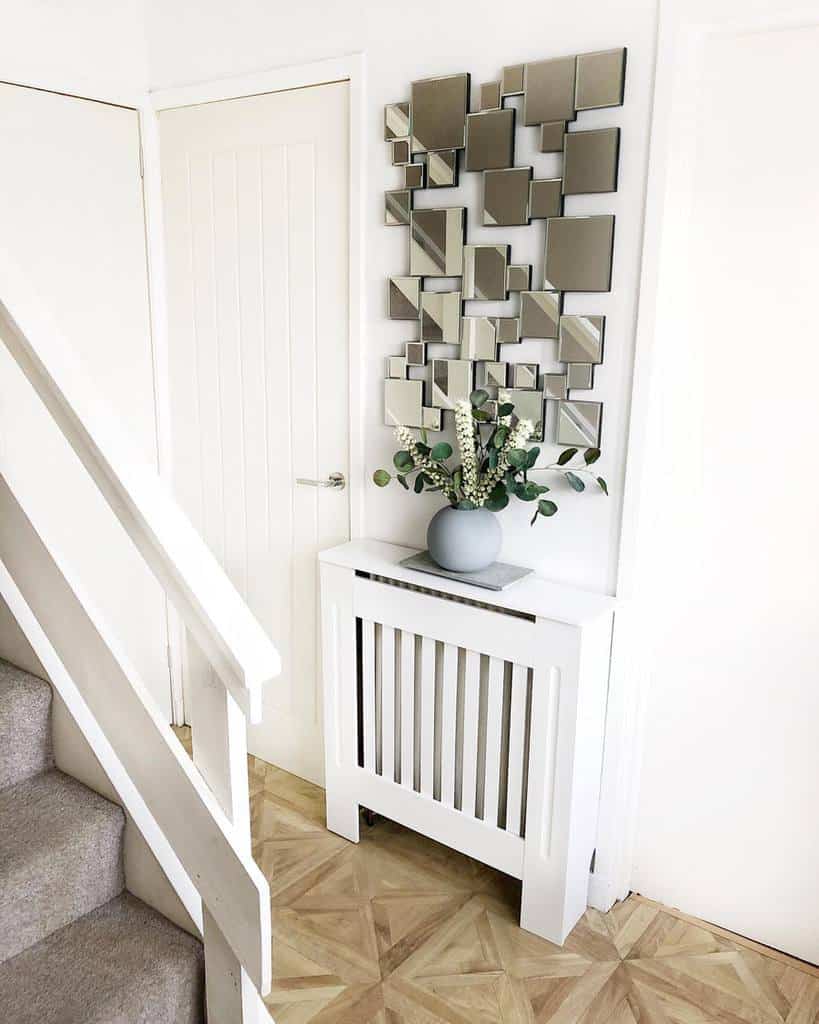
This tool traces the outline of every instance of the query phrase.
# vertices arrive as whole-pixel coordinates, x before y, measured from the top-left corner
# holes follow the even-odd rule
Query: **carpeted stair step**
[[[65,774],[54,769],[27,779],[0,792],[0,963],[119,895],[124,886],[122,856],[123,812],[120,808]]]
[[[0,1020],[16,1024],[201,1024],[204,1019],[204,963],[201,943],[127,892],[0,965]]]
[[[52,692],[49,684],[0,659],[0,791],[34,775],[47,770],[52,766],[50,715]]]

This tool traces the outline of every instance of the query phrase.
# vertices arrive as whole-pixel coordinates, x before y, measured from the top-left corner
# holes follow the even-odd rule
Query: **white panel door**
[[[135,110],[0,83],[0,243],[32,283],[103,398],[147,461],[157,466],[152,344],[150,333],[138,119]],[[170,716],[170,685],[167,652],[166,602],[163,591],[4,347],[0,344],[0,467],[32,512],[35,523],[79,577],[95,605],[114,630],[165,716]]]
[[[348,475],[348,85],[333,84],[169,110],[160,115],[162,180],[169,281],[170,375],[175,478],[178,497],[281,653],[285,672],[266,693],[263,723],[249,730],[249,749],[258,756],[313,781],[323,780],[316,552],[349,538],[349,492],[296,485],[296,478],[325,480],[336,471]],[[207,669],[188,643],[185,694]]]

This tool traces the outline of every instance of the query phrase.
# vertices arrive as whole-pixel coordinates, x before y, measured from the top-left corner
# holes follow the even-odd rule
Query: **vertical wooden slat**
[[[382,630],[381,669],[382,691],[382,776],[389,781],[395,781],[395,629],[385,625]]]
[[[422,637],[421,668],[421,793],[431,798],[433,794],[434,764],[434,721],[435,699],[435,642],[427,637]]]
[[[401,774],[400,781],[403,786],[411,789],[413,785],[414,735],[414,634],[401,630],[400,694],[401,716],[401,743],[400,752]]]
[[[362,703],[364,768],[371,772],[375,771],[375,636],[374,622],[367,620],[362,620]]]
[[[527,685],[527,667],[513,663],[512,672],[508,772],[506,830],[515,835],[521,835],[521,818],[523,798],[523,762],[525,746]]]
[[[441,802],[447,806],[453,807],[455,796],[455,745],[457,702],[457,648],[450,644],[444,644],[443,651],[442,680],[442,715],[441,754]]]
[[[472,817],[475,813],[477,770],[479,710],[480,690],[480,656],[477,652],[466,650],[464,681],[462,800],[462,811]]]
[[[501,739],[501,728],[503,708],[503,661],[496,658],[489,658],[489,665],[486,734],[486,750],[484,800],[484,822],[497,826]]]

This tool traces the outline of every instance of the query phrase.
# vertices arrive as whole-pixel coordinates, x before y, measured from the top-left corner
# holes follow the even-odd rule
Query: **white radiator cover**
[[[590,862],[594,850],[614,599],[530,577],[498,594],[402,568],[400,563],[412,550],[375,541],[355,541],[320,554],[328,829],[358,842],[360,804],[524,881],[520,925],[560,945],[586,908]]]

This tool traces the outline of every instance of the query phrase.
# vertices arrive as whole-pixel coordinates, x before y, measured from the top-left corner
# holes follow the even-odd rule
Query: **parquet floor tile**
[[[561,948],[518,928],[520,883],[391,822],[379,819],[371,829],[362,824],[361,842],[355,846],[325,830],[323,791],[251,756],[249,763],[254,855],[270,883],[273,932],[273,987],[266,1002],[277,1024],[819,1024],[819,970],[634,895],[603,914],[590,908]],[[189,730],[176,730],[189,750]]]

